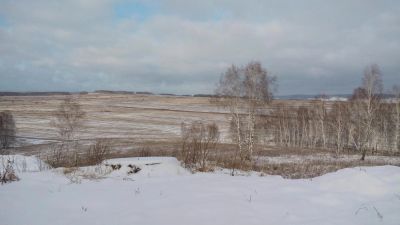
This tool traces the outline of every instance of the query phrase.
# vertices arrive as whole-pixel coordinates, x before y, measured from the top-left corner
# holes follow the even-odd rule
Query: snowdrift
[[[260,177],[255,175],[231,177],[223,172],[192,174],[183,168],[175,158],[161,157],[114,159],[105,161],[100,166],[80,168],[80,172],[95,171],[99,168],[109,168],[113,165],[120,165],[120,169],[108,169],[100,179],[83,179],[78,183],[73,182],[59,170],[36,170],[34,166],[37,162],[35,158],[16,156],[27,164],[25,172],[19,172],[20,181],[0,186],[0,224],[15,225],[38,224],[42,225],[65,224],[116,224],[120,225],[131,224],[171,224],[175,225],[200,224],[339,224],[400,224],[400,168],[392,166],[345,169],[313,179],[289,180],[276,176]],[[135,173],[129,173],[134,165],[141,170]]]

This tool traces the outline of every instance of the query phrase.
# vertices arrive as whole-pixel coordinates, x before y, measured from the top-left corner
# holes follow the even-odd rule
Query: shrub
[[[46,157],[46,161],[50,166],[54,168],[61,167],[76,167],[94,165],[100,164],[104,160],[110,155],[110,147],[109,142],[103,139],[98,139],[95,143],[91,145],[87,148],[83,149],[79,152],[79,148],[73,151],[69,151],[68,143],[63,142],[52,145],[50,154]]]
[[[87,151],[86,154],[86,159],[88,163],[89,164],[93,164],[93,165],[101,163],[103,160],[107,158],[107,157],[110,153],[110,146],[108,142],[106,140],[102,139],[98,139],[95,144],[91,145]]]
[[[14,160],[8,159],[4,159],[4,156],[2,159],[2,170],[0,173],[0,183],[2,184],[14,181],[18,181],[19,179],[15,172],[14,165]]]
[[[209,157],[211,151],[216,150],[216,147],[219,141],[219,137],[220,133],[218,127],[215,123],[205,124],[200,121],[196,121],[188,125],[182,122],[181,129],[181,140],[182,146],[180,155],[185,167],[194,169],[198,169],[202,171],[207,171],[207,164]]]

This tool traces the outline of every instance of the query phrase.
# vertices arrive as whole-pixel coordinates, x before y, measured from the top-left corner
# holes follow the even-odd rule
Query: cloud
[[[348,93],[360,83],[363,67],[370,63],[380,63],[387,83],[400,83],[398,60],[400,56],[400,4],[395,1],[333,1],[329,2],[311,1],[290,2],[273,0],[267,1],[181,1],[175,0],[158,2],[113,0],[70,1],[28,0],[17,1],[5,0],[0,3],[0,55],[0,90],[64,90],[71,91],[105,89],[128,90],[146,90],[158,92],[191,93],[211,93],[221,73],[232,63],[242,65],[252,60],[258,60],[278,78],[280,94],[309,93]]]

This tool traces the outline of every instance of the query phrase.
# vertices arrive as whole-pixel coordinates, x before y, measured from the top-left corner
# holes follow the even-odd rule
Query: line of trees
[[[292,107],[282,103],[270,108],[273,95],[272,90],[275,84],[275,78],[270,76],[267,71],[257,62],[251,62],[244,67],[230,66],[222,76],[216,90],[216,96],[211,101],[229,110],[230,133],[232,141],[237,147],[237,155],[240,165],[246,160],[251,161],[256,142],[262,139],[267,139],[272,144],[283,147],[316,148],[333,150],[338,156],[345,149],[361,153],[361,160],[365,159],[367,152],[371,151],[400,152],[400,87],[393,87],[393,96],[391,100],[383,99],[383,91],[382,74],[378,65],[371,65],[366,67],[361,86],[355,89],[349,101],[337,101],[329,104],[322,96],[313,101],[309,106]]]
[[[273,142],[280,146],[307,148],[315,148],[334,149],[337,155],[341,153],[344,149],[358,151],[361,155],[363,161],[368,151],[389,151],[398,153],[400,151],[399,134],[400,115],[399,90],[398,86],[393,88],[393,97],[390,101],[382,98],[383,94],[382,73],[377,65],[371,65],[365,69],[362,86],[355,89],[349,101],[345,102],[336,102],[327,105],[323,98],[313,102],[310,107],[289,108],[282,104],[278,104],[272,111],[272,118],[268,119],[269,124],[268,129],[273,138]]]

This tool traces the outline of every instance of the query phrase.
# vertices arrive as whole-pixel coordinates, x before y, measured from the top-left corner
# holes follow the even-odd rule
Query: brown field
[[[180,136],[180,123],[198,120],[217,123],[221,131],[221,140],[226,143],[229,139],[227,134],[228,124],[226,111],[210,103],[207,97],[187,97],[148,95],[118,94],[104,94],[92,93],[84,95],[75,95],[86,114],[85,120],[80,136],[82,140],[92,140],[98,138],[105,138],[119,142],[115,150],[134,148],[135,143],[145,143],[157,145],[161,143],[175,142]],[[19,138],[20,143],[18,149],[25,149],[29,146],[51,142],[57,138],[56,131],[50,124],[53,117],[52,113],[56,110],[61,101],[67,97],[62,95],[53,95],[49,96],[0,96],[0,111],[5,110],[11,111],[16,121],[17,135],[24,138]],[[307,101],[292,101],[287,104],[293,107],[307,104]]]
[[[107,138],[113,142],[115,151],[127,151],[145,146],[153,146],[164,145],[168,147],[180,137],[180,123],[200,120],[214,122],[218,124],[222,132],[222,139],[226,141],[226,114],[220,109],[209,103],[208,98],[200,97],[186,97],[143,95],[105,94],[88,94],[76,96],[86,114],[85,121],[80,135],[81,139],[88,141],[98,138]],[[0,97],[0,111],[5,110],[11,111],[16,121],[17,136],[26,138],[20,138],[16,151],[23,151],[29,155],[31,150],[36,153],[41,148],[57,139],[56,130],[51,126],[52,114],[66,96],[58,95],[50,96],[6,96]]]

